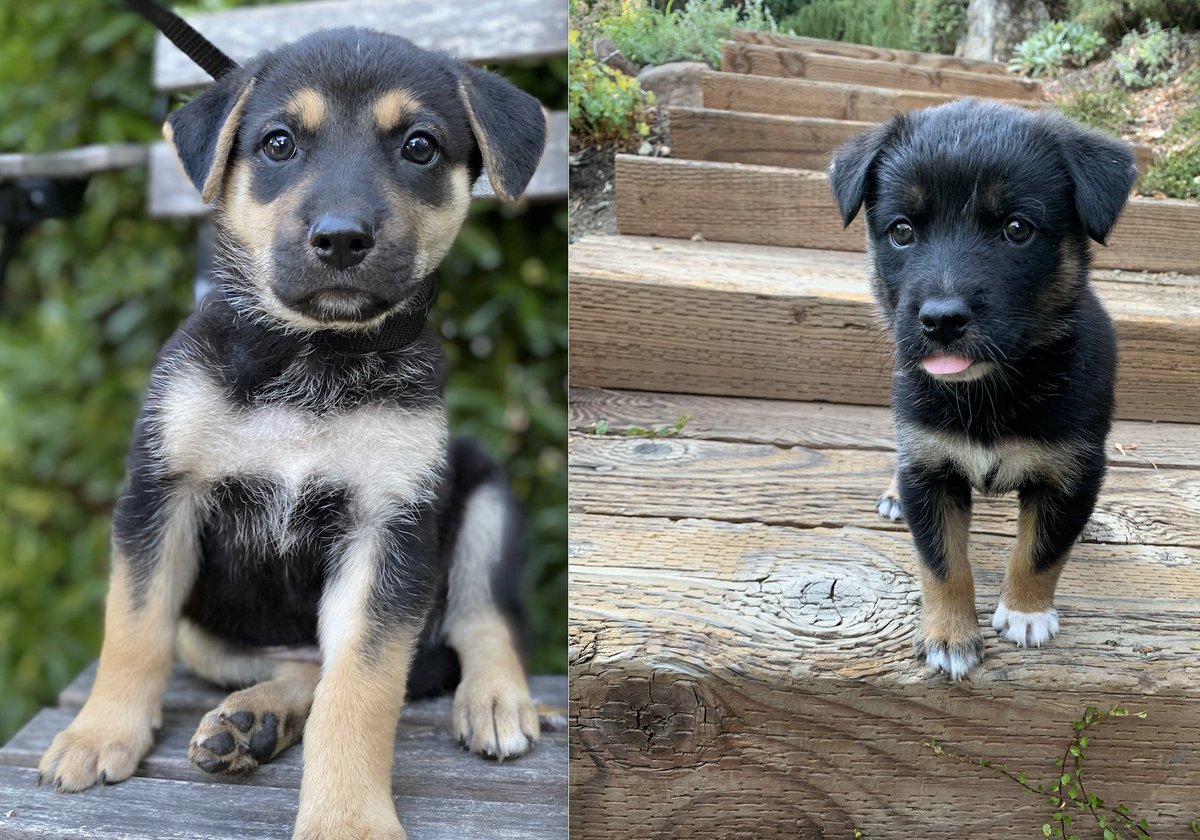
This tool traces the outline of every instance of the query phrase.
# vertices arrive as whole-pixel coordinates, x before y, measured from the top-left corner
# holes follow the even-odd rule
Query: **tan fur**
[[[217,209],[222,226],[234,232],[244,247],[250,260],[259,260],[268,254],[274,243],[275,232],[295,213],[307,184],[302,182],[291,189],[286,190],[274,200],[265,204],[255,201],[251,190],[252,176],[248,164],[244,161],[236,161],[230,172],[228,186]]]
[[[254,83],[252,79],[239,96],[224,123],[219,130],[212,164],[201,190],[201,198],[206,203],[211,202],[217,195],[224,181],[225,172],[245,106],[254,87]]]
[[[386,133],[393,131],[400,127],[405,120],[418,112],[422,106],[419,101],[410,91],[400,88],[389,91],[377,99],[372,108],[375,124],[380,131]]]
[[[979,633],[974,596],[974,583],[968,556],[968,546],[970,515],[965,511],[947,506],[943,508],[941,533],[947,573],[945,581],[939,579],[921,563],[922,595],[923,602],[921,620],[923,639],[941,641],[952,645],[964,642]]]
[[[1061,244],[1059,250],[1060,266],[1044,286],[1038,302],[1040,308],[1043,312],[1055,314],[1073,304],[1076,299],[1081,269],[1080,260],[1077,254],[1078,241],[1069,235]]]
[[[328,109],[324,97],[317,91],[309,86],[298,90],[289,98],[284,107],[287,112],[296,118],[303,129],[310,132],[316,132],[323,127],[327,118]]]
[[[394,738],[417,634],[412,628],[392,628],[390,637],[375,645],[368,643],[365,622],[359,622],[354,639],[347,639],[338,655],[328,662],[317,689],[306,729],[304,765],[294,840],[331,840],[351,837],[402,840],[406,836],[398,821],[392,796],[391,777]]]
[[[1039,573],[1033,571],[1038,534],[1038,526],[1041,514],[1035,503],[1023,503],[1019,511],[1017,541],[1009,560],[1001,592],[1001,601],[1008,609],[1028,613],[1047,612],[1053,605],[1053,598],[1057,583],[1068,556],[1066,551],[1054,566]]]

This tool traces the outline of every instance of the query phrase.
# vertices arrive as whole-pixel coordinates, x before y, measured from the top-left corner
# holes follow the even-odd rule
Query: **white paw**
[[[1010,609],[1000,602],[992,619],[992,626],[1006,639],[1021,647],[1040,647],[1059,632],[1059,624],[1056,609],[1052,607],[1046,611],[1029,613]]]
[[[983,661],[983,643],[982,636],[975,634],[969,638],[956,643],[917,641],[917,657],[925,661],[926,665],[935,673],[944,673],[956,681],[963,679],[971,669]]]
[[[884,493],[877,499],[876,508],[879,515],[894,522],[902,519],[902,511],[900,499],[889,491]]]

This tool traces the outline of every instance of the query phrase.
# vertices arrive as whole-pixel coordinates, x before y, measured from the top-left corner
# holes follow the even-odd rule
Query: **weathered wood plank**
[[[889,365],[886,339],[877,326],[860,256],[837,252],[632,237],[593,237],[574,243],[571,250],[569,316],[573,333],[569,349],[572,384],[614,388],[884,405],[888,400]],[[1200,283],[1154,286],[1145,284],[1093,281],[1116,323],[1121,344],[1117,413],[1124,419],[1194,421],[1200,417],[1200,395],[1194,385],[1200,378]],[[766,226],[772,213],[759,215]],[[766,194],[762,205],[774,203]]]
[[[594,514],[709,519],[733,522],[747,521],[807,528],[841,525],[880,530],[903,530],[903,525],[877,516],[874,500],[889,484],[895,465],[894,454],[876,451],[790,447],[675,438],[651,440],[613,436],[586,436],[572,440],[570,472],[572,510]],[[1100,499],[1081,541],[1109,545],[1200,546],[1200,474],[1191,469],[1150,469],[1114,467],[1109,470]],[[978,496],[972,514],[972,533],[1016,537],[1016,498],[988,499]]]
[[[57,178],[82,178],[102,172],[139,167],[146,163],[147,147],[140,144],[114,144],[110,145],[91,145],[63,151],[40,154],[0,154],[0,181],[28,177]]]
[[[230,840],[236,836],[256,840],[285,840],[290,837],[299,794],[295,789],[238,785],[236,781],[203,783],[136,777],[111,788],[97,788],[81,794],[65,795],[35,785],[36,769],[0,766],[0,836],[7,838],[119,838],[123,840]],[[511,838],[515,840],[567,837],[565,803],[553,806],[534,804],[396,795],[397,812],[410,840],[460,840],[465,837]]]
[[[619,155],[616,160],[617,220],[621,233],[689,239],[695,237],[719,241],[863,252],[865,246],[861,215],[845,230],[823,173],[776,167]],[[1200,270],[1200,238],[1191,234],[1200,227],[1200,203],[1176,200],[1131,198],[1110,237],[1108,247],[1092,245],[1094,266],[1142,271],[1195,273]]]
[[[956,95],[847,84],[719,72],[706,72],[701,77],[704,107],[746,112],[881,122],[898,113],[947,103],[962,98]],[[1033,109],[1048,107],[1048,103],[1025,100],[1006,99],[1001,101],[1012,106]]]
[[[467,14],[458,4],[425,3],[418,0],[326,0],[242,8],[185,17],[189,23],[236,61],[242,61],[317,30],[341,26],[363,26],[405,37],[423,48],[443,51],[462,59],[480,63],[503,63],[521,59],[563,54],[566,48],[567,14],[566,4],[532,0],[475,0]],[[160,35],[156,44],[154,83],[158,90],[174,90],[210,84],[212,78]]]
[[[1040,84],[1035,81],[977,73],[826,55],[804,51],[727,41],[723,45],[722,71],[785,78],[803,78],[816,81],[869,85],[899,89],[937,92],[965,96],[976,96],[1041,101],[1043,96]]]
[[[675,158],[796,168],[822,171],[827,168],[835,151],[848,140],[872,127],[873,123],[836,118],[771,115],[714,109],[677,107],[668,109],[672,154]],[[1144,172],[1154,158],[1150,146],[1132,146],[1138,171]]]
[[[683,416],[690,418],[674,437],[792,447],[801,446],[816,449],[856,449],[890,451],[895,447],[889,411],[877,407],[635,391],[617,391],[600,388],[572,387],[569,396],[569,430],[581,434],[589,433],[599,419],[604,419],[611,434],[620,435],[631,426],[643,428],[671,427]],[[1109,436],[1109,463],[1115,466],[1154,468],[1173,467],[1200,468],[1200,425],[1118,420]]]
[[[876,838],[941,837],[947,832],[984,840],[1036,835],[1051,811],[1011,782],[932,754],[929,739],[1048,783],[1062,771],[1055,766],[1085,706],[1123,704],[1148,711],[1146,720],[1126,719],[1095,732],[1087,763],[1091,790],[1136,807],[1158,836],[1186,837],[1200,779],[1199,624],[1193,607],[1200,556],[1190,551],[1174,573],[1165,561],[1148,574],[1165,576],[1185,592],[1137,587],[1153,553],[1081,545],[1060,586],[1063,633],[1042,649],[1019,650],[986,631],[986,663],[961,684],[925,678],[910,656],[919,597],[908,536],[843,528],[809,531],[749,524],[576,515],[572,517],[571,701],[572,715],[571,837],[593,838],[721,836],[749,829],[756,837],[847,838],[855,827]],[[976,539],[973,549],[983,621],[990,615],[1009,543]]]
[[[149,157],[150,179],[147,198],[148,213],[155,218],[182,216],[203,216],[210,210],[202,201],[198,192],[184,172],[172,147],[164,141],[151,144]],[[558,111],[550,115],[550,132],[545,153],[533,178],[524,195],[524,199],[537,201],[562,199],[566,195],[568,183],[567,145],[568,129],[566,112]],[[472,194],[476,198],[493,198],[494,193],[485,172],[476,184]]]
[[[730,39],[738,42],[790,49],[797,49],[820,54],[881,61],[994,75],[1013,78],[1003,63],[970,59],[953,56],[880,47],[773,32],[737,29],[731,33]]]

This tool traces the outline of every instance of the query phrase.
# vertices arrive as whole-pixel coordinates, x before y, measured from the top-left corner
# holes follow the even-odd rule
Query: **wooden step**
[[[813,400],[871,405],[887,405],[889,373],[887,341],[876,322],[861,255],[844,252],[622,236],[585,238],[571,246],[569,312],[571,377],[573,384],[702,394]],[[1096,272],[1093,282],[1117,325],[1121,346],[1117,416],[1128,419],[1189,421],[1200,417],[1200,279]]]
[[[1014,78],[1004,78],[993,75],[835,56],[731,41],[724,41],[722,67],[724,71],[785,78],[803,78],[816,81],[847,83],[970,96],[1039,100],[1044,99],[1039,82]]]
[[[944,104],[962,98],[952,94],[890,89],[882,87],[711,71],[701,75],[704,107],[746,112],[881,122],[900,112]],[[1004,104],[1032,109],[1048,107],[1049,103],[1031,100],[1003,99]]]
[[[971,547],[986,661],[960,684],[925,676],[911,655],[920,594],[909,535],[873,515],[873,497],[885,484],[895,458],[878,440],[889,422],[884,410],[649,394],[589,393],[581,407],[574,391],[570,442],[572,594],[570,630],[572,732],[571,823],[592,838],[726,836],[752,824],[760,837],[849,838],[856,828],[875,838],[959,836],[983,839],[1038,836],[1052,809],[1008,779],[934,753],[928,742],[1023,773],[1033,786],[1056,779],[1076,721],[1087,706],[1125,706],[1148,714],[1102,723],[1086,753],[1089,791],[1133,807],[1156,837],[1187,837],[1200,778],[1200,750],[1178,733],[1200,731],[1200,546],[1156,543],[1172,532],[1169,523],[1198,520],[1194,468],[1159,467],[1114,466],[1084,541],[1076,546],[1059,585],[1060,635],[1041,649],[1020,650],[1000,640],[988,626],[1016,529],[1014,498],[979,499]],[[679,439],[625,438],[621,424],[671,425],[680,414],[694,415]],[[1164,527],[1138,530],[1122,545],[1110,544],[1111,522],[1150,521],[1161,514]],[[586,433],[596,416],[610,419],[608,436]],[[1140,501],[1154,497],[1166,507],[1153,514]],[[1184,437],[1195,442],[1200,428],[1187,425]],[[775,439],[761,443],[764,424]]]
[[[679,159],[742,163],[819,170],[826,169],[834,152],[851,138],[871,128],[874,123],[821,117],[768,115],[704,108],[677,107],[668,109],[672,154]],[[1144,172],[1154,158],[1152,148],[1135,144],[1132,148],[1139,172]]]
[[[696,236],[709,240],[861,252],[865,249],[861,215],[844,231],[824,173],[786,168],[621,155],[616,160],[617,221],[621,233],[687,239]],[[1128,203],[1106,246],[1093,245],[1094,266],[1137,271],[1200,273],[1200,204],[1180,200],[1133,198]]]
[[[970,59],[953,56],[879,47],[773,32],[738,29],[732,32],[730,39],[738,42],[806,51],[812,53],[862,59],[876,60],[927,67],[988,74],[1012,78],[1003,63]]]

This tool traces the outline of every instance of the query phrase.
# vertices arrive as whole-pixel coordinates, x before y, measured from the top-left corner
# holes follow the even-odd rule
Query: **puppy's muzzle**
[[[308,241],[316,256],[325,264],[340,271],[361,263],[375,244],[375,239],[370,225],[360,220],[329,214],[318,219],[310,228]]]
[[[918,315],[925,335],[930,339],[945,346],[962,337],[970,320],[970,311],[965,301],[957,298],[938,298],[925,301],[920,308]]]

